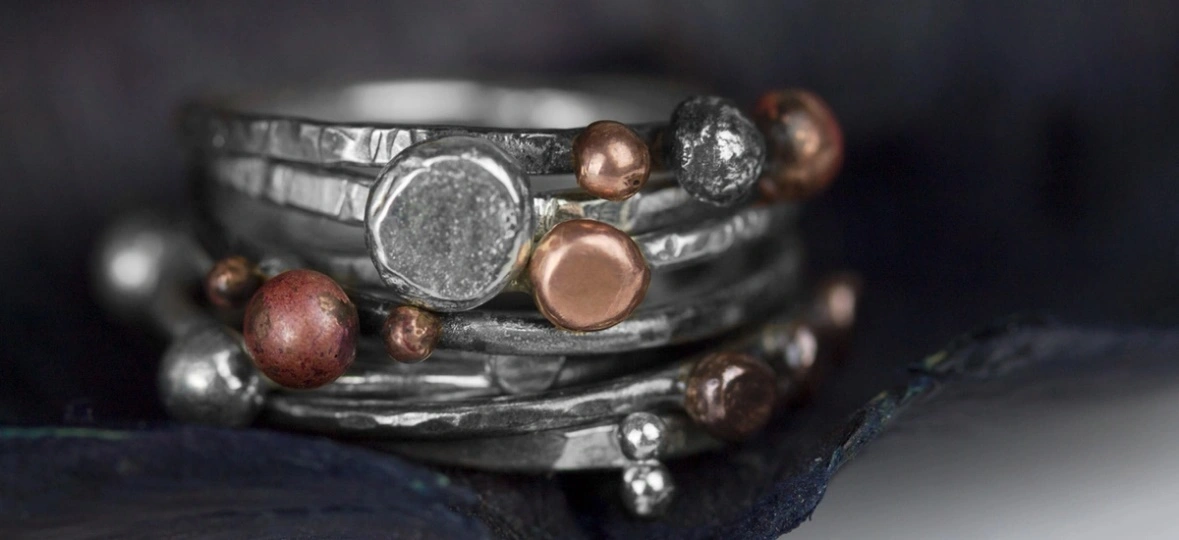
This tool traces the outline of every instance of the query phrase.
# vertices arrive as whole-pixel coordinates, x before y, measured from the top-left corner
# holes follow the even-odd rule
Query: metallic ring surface
[[[405,149],[420,142],[453,135],[480,137],[497,144],[514,157],[528,175],[573,173],[572,146],[581,126],[606,117],[629,122],[641,139],[653,146],[667,122],[656,123],[652,110],[670,111],[684,90],[655,89],[650,80],[640,86],[616,80],[584,85],[589,91],[567,90],[549,86],[531,87],[469,81],[422,80],[359,84],[330,91],[280,94],[264,100],[212,100],[190,106],[185,112],[185,126],[192,143],[207,150],[263,156],[308,163],[381,167]]]
[[[511,157],[486,140],[454,136],[434,140],[407,148],[381,172],[368,198],[365,229],[369,255],[382,281],[406,302],[438,311],[461,311],[480,305],[503,290],[521,271],[527,258],[534,229],[530,193],[525,175]]]
[[[486,470],[526,472],[551,472],[623,468],[633,463],[619,448],[616,423],[611,421],[595,425],[540,431],[525,434],[465,439],[456,441],[442,440],[399,441],[391,440],[372,442],[370,446],[427,462]],[[666,425],[666,446],[661,453],[660,459],[672,459],[721,448],[722,444],[696,427],[682,414],[670,412],[660,415]]]
[[[357,227],[348,227],[253,199],[234,190],[217,187],[208,192],[210,217],[235,248],[244,250],[257,257],[286,254],[298,256],[311,267],[330,275],[351,289],[364,289],[366,295],[377,298],[385,295],[390,301],[399,299],[385,290],[386,284],[370,257],[358,240],[363,234]],[[633,237],[652,272],[663,272],[719,258],[738,246],[747,245],[783,232],[796,213],[795,206],[779,205],[771,207],[751,207],[723,216],[678,225],[637,235]],[[523,290],[518,284],[509,286],[508,290]],[[469,251],[479,250],[479,246],[470,246]]]
[[[365,221],[365,208],[376,174],[342,168],[328,168],[300,163],[279,161],[253,156],[215,154],[204,159],[204,173],[209,184],[227,187],[251,197],[284,207],[296,209],[346,225],[363,225]],[[591,197],[575,190],[533,194],[533,211],[537,224],[537,235],[542,234],[560,222],[582,218],[598,220],[630,233],[641,233],[676,224],[723,215],[724,210],[698,201],[681,188],[665,180],[661,184],[621,201],[611,201]]]
[[[276,391],[266,400],[264,416],[270,421],[292,428],[370,438],[447,438],[492,436],[569,427],[610,419],[617,419],[634,412],[681,409],[686,406],[686,383],[698,363],[721,354],[741,354],[760,361],[785,354],[780,340],[767,339],[766,329],[772,334],[783,332],[788,327],[770,324],[764,329],[710,347],[710,352],[695,355],[645,373],[632,374],[589,386],[560,389],[536,395],[438,402],[408,401],[376,397],[358,398],[323,395],[317,392]],[[789,373],[773,371],[767,362],[762,364],[771,377],[789,377]],[[755,405],[773,407],[777,402],[771,395],[769,401]]]
[[[489,353],[545,356],[606,354],[653,348],[715,336],[770,314],[784,306],[799,291],[798,277],[802,259],[801,247],[792,236],[784,242],[770,244],[767,260],[739,280],[711,291],[665,305],[641,307],[629,318],[610,328],[590,333],[569,332],[555,327],[536,312],[498,312],[479,310],[444,315],[440,348],[475,351]],[[360,310],[362,328],[378,328],[385,316],[396,304],[367,296],[363,293],[353,293],[353,298]]]

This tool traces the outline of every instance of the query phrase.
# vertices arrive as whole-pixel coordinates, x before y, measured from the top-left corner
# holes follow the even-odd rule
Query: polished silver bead
[[[502,291],[524,267],[535,227],[528,178],[518,164],[495,144],[482,138],[451,136],[420,143],[404,150],[381,172],[370,194],[366,211],[366,239],[370,255],[384,283],[408,303],[437,311],[462,311],[476,307]]]
[[[782,355],[782,360],[787,373],[793,377],[800,378],[804,377],[815,365],[818,355],[819,342],[812,329],[804,324],[795,324],[788,334],[789,342]]]
[[[161,364],[158,383],[163,403],[170,415],[179,420],[229,427],[245,426],[251,423],[263,405],[264,397],[264,383],[252,365],[244,349],[239,335],[223,326],[210,324],[199,328],[176,339],[164,354]]]
[[[258,261],[257,266],[259,273],[268,277],[272,277],[287,271],[308,267],[306,263],[291,255],[273,255],[264,258]]]
[[[766,153],[765,140],[752,120],[743,113],[733,102],[720,97],[698,96],[682,102],[673,113],[671,121],[672,134],[669,150],[670,166],[675,172],[680,186],[696,198],[704,202],[720,206],[732,205],[740,200],[752,189],[760,175]]]
[[[623,471],[622,498],[624,504],[630,512],[639,517],[654,517],[663,514],[672,503],[675,487],[669,471],[661,463],[651,461],[632,465]]]
[[[180,278],[175,273],[186,269],[188,261],[182,259],[182,252],[186,250],[187,240],[158,215],[139,214],[123,219],[111,226],[104,234],[98,245],[94,267],[96,293],[107,308],[123,316],[138,317],[156,297],[161,287]],[[188,274],[197,275],[193,270],[187,270]]]
[[[618,428],[619,444],[624,455],[628,458],[634,460],[646,460],[659,458],[666,445],[666,425],[660,417],[654,414],[646,412],[638,412],[629,415],[623,419]]]
[[[486,367],[490,380],[499,388],[508,394],[521,395],[540,393],[553,387],[561,373],[565,363],[565,356],[551,356],[547,357],[506,355],[491,355],[486,362]]]

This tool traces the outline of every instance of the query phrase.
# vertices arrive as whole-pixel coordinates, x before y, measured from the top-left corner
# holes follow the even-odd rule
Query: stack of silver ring
[[[673,480],[661,462],[754,436],[782,406],[799,402],[831,340],[850,326],[856,285],[849,279],[828,283],[810,303],[801,300],[801,245],[792,230],[795,203],[830,183],[841,161],[842,141],[833,116],[819,98],[798,89],[766,94],[751,117],[725,98],[697,97],[647,81],[579,81],[569,89],[448,81],[410,81],[361,85],[334,90],[204,100],[183,109],[184,139],[190,150],[199,202],[185,218],[136,217],[111,228],[100,251],[101,289],[111,308],[149,320],[172,337],[159,373],[165,408],[177,419],[226,426],[262,423],[353,440],[425,461],[490,470],[543,472],[621,468],[623,501],[637,516],[659,515],[672,500]],[[204,298],[191,292],[203,282]]]

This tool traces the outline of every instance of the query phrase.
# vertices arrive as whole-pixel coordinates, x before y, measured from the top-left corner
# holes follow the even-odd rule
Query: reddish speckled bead
[[[693,420],[716,438],[728,441],[740,441],[756,433],[764,427],[771,417],[777,398],[777,383],[775,371],[764,362],[747,354],[731,352],[720,352],[708,355],[697,362],[690,373],[687,381],[684,401],[685,409]]]
[[[246,303],[264,282],[263,277],[254,264],[244,257],[238,256],[230,256],[216,262],[206,276],[204,283],[205,294],[208,300],[212,305],[225,309],[239,309]]]
[[[431,355],[439,339],[441,332],[441,319],[433,313],[413,306],[400,306],[389,313],[382,327],[381,334],[386,350],[390,357],[399,362],[411,363],[423,361]]]
[[[274,382],[289,388],[306,389],[319,387],[331,382],[343,374],[355,358],[359,323],[357,310],[341,288],[330,278],[317,272],[299,269],[283,273],[268,280],[253,296],[246,308],[243,332],[247,349],[258,369]]]

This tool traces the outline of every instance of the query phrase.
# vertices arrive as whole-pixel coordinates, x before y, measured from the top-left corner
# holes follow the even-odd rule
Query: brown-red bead
[[[238,309],[244,306],[263,283],[264,278],[253,263],[244,257],[240,256],[230,256],[217,261],[212,268],[206,275],[204,282],[204,289],[206,297],[211,304],[217,307],[225,309]]]
[[[411,363],[423,361],[431,355],[441,335],[441,319],[431,312],[412,306],[400,306],[390,312],[382,327],[381,336],[389,356],[399,362]]]
[[[755,121],[767,140],[768,158],[764,176],[759,182],[759,189],[763,196],[771,200],[800,200],[814,195],[829,185],[838,173],[844,158],[844,144],[842,131],[834,114],[828,105],[816,95],[804,90],[794,89],[766,93],[755,106]]]
[[[684,403],[686,411],[695,422],[716,438],[728,441],[741,441],[761,430],[771,418],[777,398],[777,383],[775,371],[761,360],[747,354],[732,352],[720,352],[711,354],[699,360],[690,372],[686,384]]]
[[[357,310],[342,289],[330,278],[315,271],[298,269],[286,272],[272,278],[259,288],[246,307],[243,334],[247,350],[259,371],[276,383],[286,387],[302,389],[315,388],[331,382],[343,374],[355,359],[359,325]]]

